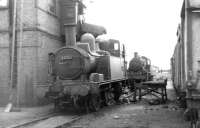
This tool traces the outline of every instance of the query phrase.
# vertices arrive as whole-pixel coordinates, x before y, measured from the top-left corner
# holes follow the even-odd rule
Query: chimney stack
[[[76,46],[76,29],[78,13],[78,3],[76,1],[72,0],[61,0],[61,16],[62,24],[64,27],[65,37],[66,43],[65,41],[66,45],[67,46]]]
[[[136,52],[134,52],[134,57],[137,58],[138,58],[138,53]]]

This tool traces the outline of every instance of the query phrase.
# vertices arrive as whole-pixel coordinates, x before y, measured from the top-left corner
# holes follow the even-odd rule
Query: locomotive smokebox
[[[93,69],[95,69],[96,64],[95,55],[91,55],[91,53],[90,54],[87,52],[91,52],[90,48],[91,45],[92,47],[92,51],[96,50],[95,49],[95,39],[91,34],[85,33],[87,34],[83,34],[81,38],[81,42],[77,44],[77,47],[65,47],[58,50],[55,54],[55,59],[54,68],[56,72],[55,73],[60,79],[65,80],[71,80],[80,79],[85,80],[83,79],[88,78],[90,73],[92,73]],[[87,48],[86,47],[84,46],[87,46]]]
[[[59,49],[55,54],[55,61],[54,68],[56,72],[55,72],[57,76],[59,76],[60,79],[65,80],[72,80],[80,78],[81,75],[85,75],[89,74],[94,67],[95,66],[95,62],[94,58],[90,56],[83,50],[77,47],[66,47]]]
[[[76,27],[77,21],[78,7],[78,3],[76,1],[70,0],[61,0],[61,16],[62,24],[64,28],[66,44],[66,46],[75,46],[76,44]]]

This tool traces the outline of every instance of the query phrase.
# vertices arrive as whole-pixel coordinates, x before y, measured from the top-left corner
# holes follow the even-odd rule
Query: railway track
[[[55,113],[57,114],[51,114],[43,117],[37,118],[37,119],[26,122],[12,126],[6,127],[7,128],[62,128],[72,123],[77,120],[78,120],[83,116],[77,115],[62,115]]]
[[[81,114],[76,111],[67,111],[60,113],[61,112],[55,113],[50,113],[47,115],[40,117],[39,117],[36,119],[31,120],[24,122],[18,123],[18,124],[6,127],[7,128],[64,128],[69,126],[76,121],[89,114],[94,114],[99,112],[86,113],[81,113]],[[132,94],[131,94],[126,97],[132,96]],[[113,105],[109,105],[110,107],[114,105],[115,107],[114,103]],[[106,106],[105,108],[107,108]]]

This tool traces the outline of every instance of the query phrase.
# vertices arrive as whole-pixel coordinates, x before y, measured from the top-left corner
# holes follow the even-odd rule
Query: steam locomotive
[[[103,39],[96,40],[94,36],[90,33],[86,33],[81,36],[80,42],[77,42],[76,45],[63,47],[59,49],[54,53],[49,53],[49,74],[54,79],[47,93],[48,97],[54,98],[55,107],[61,107],[67,104],[73,105],[75,108],[88,111],[96,111],[103,105],[109,105],[113,103],[118,101],[123,87],[127,84],[126,72],[125,47],[117,40],[113,39],[101,40]]]
[[[140,57],[136,51],[134,57],[131,61],[130,60],[128,71],[128,78],[133,81],[138,83],[141,82],[148,81],[152,80],[153,77],[150,70],[151,66],[151,62],[149,58],[148,60],[148,58],[144,56]]]

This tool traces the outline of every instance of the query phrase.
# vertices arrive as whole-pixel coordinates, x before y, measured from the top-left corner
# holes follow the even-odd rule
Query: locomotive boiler
[[[65,80],[83,79],[83,80],[88,78],[90,76],[88,76],[94,69],[96,65],[96,57],[97,59],[98,55],[92,54],[93,48],[92,51],[88,48],[91,48],[91,44],[90,47],[87,43],[83,43],[84,40],[82,39],[81,43],[77,44],[78,47],[64,47],[56,51],[54,61],[54,74],[58,76],[60,79]],[[86,37],[92,39],[89,34],[82,37],[88,36]],[[81,47],[83,48],[80,48]]]

